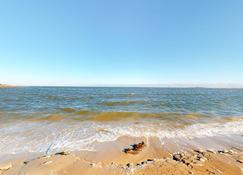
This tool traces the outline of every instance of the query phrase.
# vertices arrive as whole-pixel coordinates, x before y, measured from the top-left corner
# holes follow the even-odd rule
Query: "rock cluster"
[[[172,155],[173,160],[178,161],[176,162],[180,162],[186,165],[186,166],[193,167],[193,165],[198,164],[200,164],[206,161],[207,160],[206,156],[206,152],[205,152],[201,150],[194,150],[194,153],[176,153]]]
[[[145,144],[143,141],[141,142],[140,143],[131,145],[131,148],[126,148],[122,151],[125,153],[136,154],[144,148]]]

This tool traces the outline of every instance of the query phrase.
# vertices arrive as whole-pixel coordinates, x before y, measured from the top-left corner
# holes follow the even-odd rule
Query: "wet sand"
[[[148,138],[121,137],[117,140],[112,142],[106,142],[99,145],[96,149],[96,151],[80,151],[70,152],[66,151],[50,154],[34,156],[34,157],[23,156],[18,158],[11,159],[0,163],[0,174],[5,175],[14,175],[16,174],[23,175],[27,174],[32,175],[47,175],[51,174],[64,175],[70,174],[75,175],[94,175],[98,174],[103,175],[141,175],[145,174],[152,175],[159,175],[163,174],[170,175],[189,175],[187,174],[206,175],[214,174],[223,175],[238,175],[243,174],[243,149],[234,145],[227,147],[230,149],[217,150],[213,150],[197,148],[190,146],[181,147],[172,142],[168,142],[164,145],[159,144],[158,140],[154,138]],[[143,140],[145,144],[138,150],[127,153],[123,152],[125,148],[131,148],[131,144],[141,143]]]

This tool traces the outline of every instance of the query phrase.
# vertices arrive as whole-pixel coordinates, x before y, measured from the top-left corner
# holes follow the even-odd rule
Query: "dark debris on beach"
[[[145,147],[145,145],[144,141],[141,142],[136,144],[132,144],[131,147],[127,148],[126,148],[122,151],[127,154],[127,153],[132,154],[136,154],[140,151]]]

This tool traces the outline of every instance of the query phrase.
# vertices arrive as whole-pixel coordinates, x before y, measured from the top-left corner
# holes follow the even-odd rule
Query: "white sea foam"
[[[221,136],[239,135],[243,134],[243,121],[233,121],[235,122],[200,124],[195,124],[178,129],[170,127],[165,123],[155,123],[143,122],[138,124],[125,122],[21,122],[2,125],[0,127],[0,156],[6,154],[18,154],[27,152],[42,153],[51,153],[64,150],[95,150],[96,145],[103,142],[113,141],[122,136],[147,137],[158,137],[162,143],[164,139],[183,138],[190,139],[197,138]]]

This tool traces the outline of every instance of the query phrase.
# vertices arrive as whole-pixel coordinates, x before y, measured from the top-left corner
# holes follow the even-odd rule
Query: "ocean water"
[[[240,138],[233,141],[242,146],[243,122],[243,89],[218,89],[196,88],[130,88],[74,87],[18,87],[12,88],[0,89],[0,155],[15,154],[19,154],[28,152],[37,153],[50,153],[65,150],[95,150],[97,144],[104,142],[113,141],[122,136],[147,137],[158,137],[162,145],[166,139],[191,139],[204,138],[225,137],[228,143],[230,138]]]

